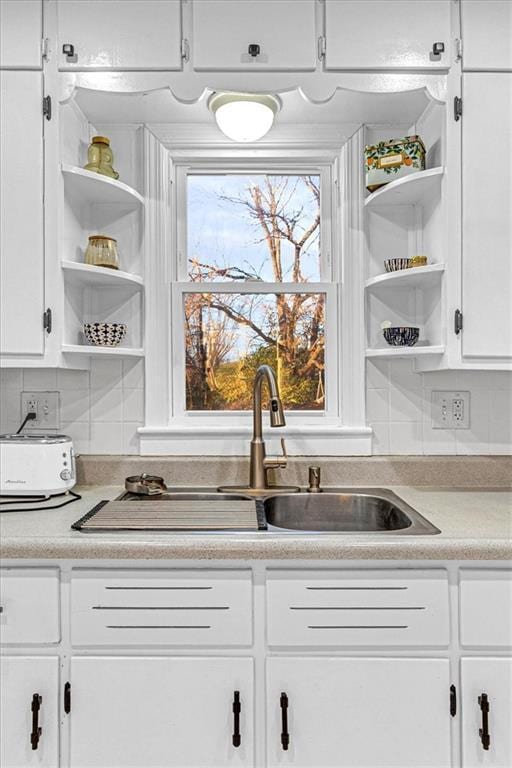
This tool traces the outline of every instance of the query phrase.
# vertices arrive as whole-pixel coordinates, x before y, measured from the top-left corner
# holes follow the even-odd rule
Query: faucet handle
[[[288,457],[286,448],[285,439],[281,437],[281,441],[282,456],[270,457],[264,459],[264,465],[265,469],[284,469],[287,465]]]

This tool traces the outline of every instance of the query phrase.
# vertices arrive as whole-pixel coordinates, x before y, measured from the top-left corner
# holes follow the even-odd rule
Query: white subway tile
[[[91,401],[90,414],[91,422],[121,422],[123,418],[122,407],[122,391],[114,389],[93,389],[91,392]]]
[[[371,423],[376,422],[389,421],[389,393],[388,389],[369,389],[367,392],[366,402],[367,414],[367,422]]]
[[[367,389],[377,389],[389,387],[389,361],[385,360],[368,360],[366,369],[367,375]]]
[[[49,369],[27,368],[23,370],[23,391],[55,391],[57,388],[57,373],[56,369]]]
[[[416,373],[413,369],[413,363],[411,359],[398,359],[390,361],[390,386],[394,385],[398,385],[405,388],[418,389],[422,387],[422,374]]]
[[[71,390],[84,390],[89,388],[90,382],[90,374],[88,370],[75,370],[61,369],[57,371],[57,387],[60,391]]]
[[[123,424],[110,422],[93,422],[91,425],[91,431],[90,452],[100,454],[120,454],[124,453],[123,433]]]
[[[16,424],[16,429],[20,426],[21,418],[20,392],[15,390],[5,390],[1,392],[0,407],[0,430],[4,433],[8,432],[7,425]]]
[[[61,422],[88,422],[90,418],[90,404],[89,389],[84,389],[80,390],[64,390],[60,392],[61,414]]]
[[[405,422],[390,422],[389,426],[390,448],[391,455],[414,455],[423,453],[422,424],[419,422]]]
[[[12,389],[22,391],[23,373],[22,369],[16,369],[12,368],[10,369],[0,369],[0,392],[7,389]]]
[[[90,452],[90,426],[89,422],[62,422],[61,431],[64,434],[68,435],[73,441],[73,448],[76,455],[81,454],[86,454]]]
[[[137,431],[139,427],[143,426],[142,422],[129,422],[125,421],[123,424],[123,448],[122,453],[127,454],[139,454],[139,437]]]
[[[140,389],[129,389],[123,391],[123,412],[122,419],[126,422],[142,422],[144,419],[144,390]]]
[[[124,389],[138,389],[144,387],[144,365],[142,360],[132,359],[126,358],[128,359],[123,360],[123,380],[122,384]]]
[[[412,389],[396,386],[391,386],[390,391],[390,421],[423,421],[423,393],[421,389]]]
[[[389,454],[390,450],[389,443],[389,424],[382,422],[369,423],[373,431],[372,442],[372,450],[373,454],[378,455]]]
[[[121,359],[115,358],[105,358],[107,359],[92,358],[91,363],[90,380],[90,384],[93,389],[100,389],[105,387],[112,388],[120,388],[122,381],[122,363]]]

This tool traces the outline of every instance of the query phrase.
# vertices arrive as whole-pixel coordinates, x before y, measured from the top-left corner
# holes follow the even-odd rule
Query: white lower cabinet
[[[449,690],[450,686],[449,660],[445,659],[305,657],[274,657],[267,661],[267,765],[272,768],[287,765],[305,768],[446,768],[451,767]]]
[[[71,664],[71,746],[70,767],[79,768],[124,768],[128,766],[148,768],[216,768],[220,766],[253,766],[253,710],[253,660],[249,658],[212,658],[147,656],[75,657]],[[238,729],[235,711],[237,699],[240,706]]]
[[[59,658],[54,656],[48,657],[2,656],[0,661],[1,696],[0,703],[0,765],[4,768],[57,768],[59,761]]]
[[[481,768],[487,766],[494,768],[510,768],[512,764],[512,659],[503,657],[475,657],[461,659],[462,721],[462,768]]]

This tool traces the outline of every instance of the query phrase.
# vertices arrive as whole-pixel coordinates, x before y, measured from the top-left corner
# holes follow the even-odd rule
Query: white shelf
[[[439,194],[441,179],[444,173],[444,167],[439,167],[417,172],[408,176],[390,182],[368,196],[364,202],[365,207],[376,208],[381,206],[396,205],[407,205],[420,204],[427,201],[434,195]]]
[[[442,355],[445,351],[445,345],[436,345],[426,346],[399,347],[375,348],[370,348],[366,350],[366,358],[381,358],[404,357],[410,357],[430,355]]]
[[[76,354],[90,356],[109,356],[132,357],[144,357],[144,350],[141,348],[115,347],[99,347],[91,345],[74,345],[64,344],[61,351],[65,354]]]
[[[383,287],[396,287],[417,288],[428,287],[435,284],[440,280],[445,269],[445,264],[434,264],[420,267],[416,267],[378,275],[366,281],[365,285],[366,289],[373,290]]]
[[[61,167],[66,186],[66,191],[89,203],[106,204],[118,204],[126,210],[133,210],[144,204],[143,196],[133,188],[122,182],[103,175],[63,163]]]
[[[119,270],[112,269],[90,265],[83,263],[64,260],[62,263],[62,268],[67,279],[71,282],[85,286],[121,286],[133,287],[135,291],[143,286],[143,279],[139,276]]]

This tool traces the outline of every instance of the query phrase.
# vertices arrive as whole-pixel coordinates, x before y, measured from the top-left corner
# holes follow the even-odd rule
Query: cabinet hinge
[[[455,41],[456,59],[454,59],[458,62],[462,60],[463,50],[463,43],[462,39],[457,38]]]
[[[71,682],[66,682],[64,686],[64,700],[63,704],[65,714],[69,714],[71,710]]]
[[[42,58],[45,62],[49,60],[49,39],[47,38],[42,38],[41,43],[41,52]]]
[[[50,122],[52,115],[52,103],[51,96],[48,95],[43,98],[42,107],[43,105],[43,116]]]
[[[454,97],[454,119],[457,123],[461,117],[462,115],[462,98],[458,97]]]
[[[320,36],[318,39],[318,59],[320,60],[325,57],[326,53],[326,40],[325,36]]]
[[[52,331],[52,312],[51,308],[47,308],[45,312],[43,314],[43,327],[49,335]]]
[[[457,336],[463,329],[463,316],[462,312],[458,309],[456,309],[454,315],[454,332]]]
[[[187,62],[189,61],[190,53],[190,48],[188,39],[184,38],[181,41],[181,56],[184,61]]]
[[[450,714],[453,718],[457,712],[457,698],[456,687],[452,684],[450,687]]]

